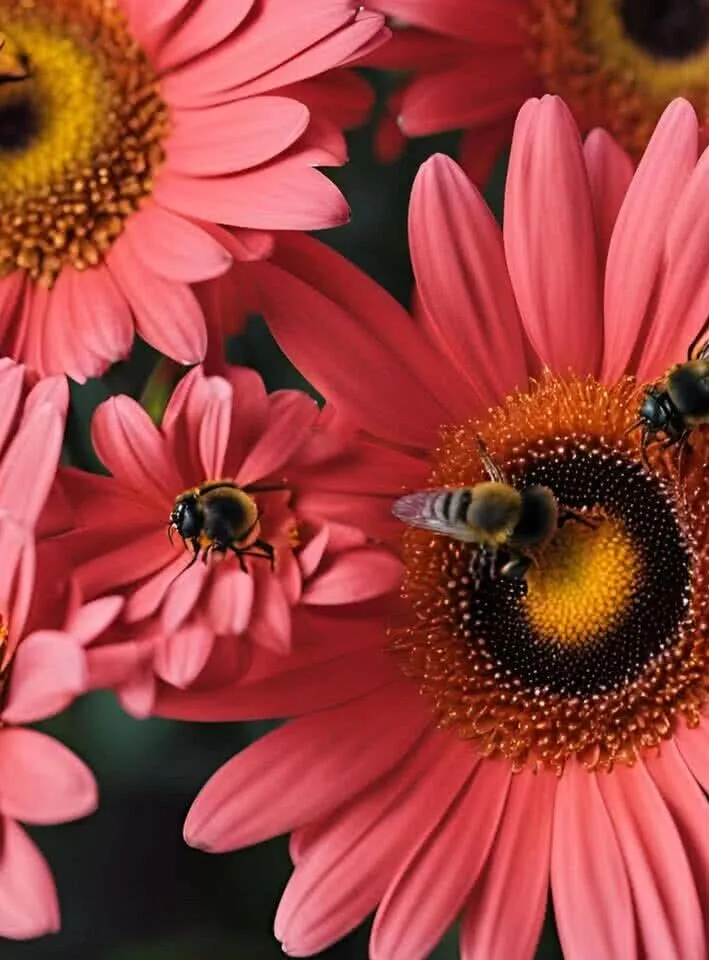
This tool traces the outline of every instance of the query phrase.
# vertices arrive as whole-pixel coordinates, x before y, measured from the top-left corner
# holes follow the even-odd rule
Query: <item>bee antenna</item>
[[[709,317],[707,317],[690,345],[688,349],[688,360],[692,360],[692,355],[697,345],[709,326]]]

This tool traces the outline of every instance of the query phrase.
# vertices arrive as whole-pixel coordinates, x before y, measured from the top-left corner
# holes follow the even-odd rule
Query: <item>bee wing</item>
[[[485,443],[480,435],[477,435],[476,438],[478,446],[479,454],[483,467],[490,480],[502,483],[507,483],[507,479],[504,472],[494,461],[491,456]]]
[[[439,488],[407,494],[394,502],[392,509],[392,515],[397,519],[408,525],[455,537],[460,535],[460,525],[454,525],[435,515],[433,511],[433,504],[437,496],[450,492],[443,488]]]

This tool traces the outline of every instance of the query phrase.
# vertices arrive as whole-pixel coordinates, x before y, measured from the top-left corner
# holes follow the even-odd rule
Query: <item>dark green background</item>
[[[161,720],[135,721],[122,713],[110,693],[89,695],[62,716],[43,726],[75,749],[94,769],[102,792],[99,813],[78,823],[31,831],[54,868],[62,905],[63,925],[61,934],[28,944],[0,943],[1,960],[163,960],[227,960],[276,960],[283,955],[272,934],[273,914],[291,870],[284,837],[232,855],[211,856],[189,849],[181,839],[182,821],[192,799],[215,768],[268,728],[264,724],[220,725],[179,724]],[[407,205],[410,187],[418,165],[435,151],[455,151],[456,137],[438,137],[412,143],[402,161],[392,166],[379,166],[372,155],[370,129],[350,136],[351,163],[332,175],[350,201],[354,217],[349,225],[321,236],[377,279],[405,304],[412,284],[406,234]],[[88,468],[98,467],[87,436],[92,409],[110,393],[127,392],[138,397],[157,357],[140,343],[127,363],[119,364],[103,379],[72,390],[72,408],[67,439],[67,458]],[[272,341],[264,324],[256,318],[233,350],[239,361],[260,370],[269,388],[305,386]],[[368,930],[362,929],[320,956],[338,960],[366,960]],[[492,208],[501,217],[505,164],[503,157],[486,192]],[[544,960],[562,957],[549,916],[538,956]],[[459,955],[453,930],[432,956],[436,960],[453,960]],[[524,893],[510,890],[511,898]]]

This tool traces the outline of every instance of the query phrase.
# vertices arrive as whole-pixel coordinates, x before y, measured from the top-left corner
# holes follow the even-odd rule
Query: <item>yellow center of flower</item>
[[[6,41],[0,53],[0,277],[20,267],[34,279],[50,287],[65,264],[84,269],[98,263],[121,232],[125,220],[151,191],[154,172],[164,157],[162,145],[167,129],[167,111],[161,100],[151,66],[131,36],[121,11],[109,0],[26,0],[10,3],[0,1],[0,29]],[[9,79],[12,63],[26,67],[25,77]]]
[[[709,698],[709,472],[709,437],[697,429],[683,470],[678,472],[675,451],[651,451],[649,468],[642,463],[637,436],[626,434],[641,399],[637,385],[630,378],[610,388],[591,380],[562,380],[547,374],[527,392],[510,396],[485,419],[445,428],[433,462],[430,489],[472,487],[489,479],[480,458],[479,435],[508,483],[519,491],[542,485],[554,495],[563,523],[532,551],[536,563],[507,577],[506,566],[519,558],[520,526],[481,568],[478,544],[413,528],[405,528],[402,551],[406,570],[403,592],[412,609],[408,625],[391,630],[391,650],[405,673],[417,684],[441,726],[452,727],[486,756],[504,756],[516,771],[528,766],[562,771],[568,757],[577,756],[589,769],[634,763],[644,750],[655,749],[681,723],[695,727]]]
[[[562,96],[571,108],[584,131],[599,125],[608,129],[633,157],[639,158],[663,110],[672,99],[682,96],[689,100],[703,119],[709,111],[709,8],[704,0],[531,0],[530,27],[534,63],[548,90]]]
[[[614,521],[604,521],[594,529],[578,524],[569,523],[560,530],[546,549],[539,566],[531,568],[527,574],[527,593],[521,603],[529,623],[539,638],[555,644],[569,645],[590,643],[616,625],[627,611],[635,591],[643,563],[622,525]]]

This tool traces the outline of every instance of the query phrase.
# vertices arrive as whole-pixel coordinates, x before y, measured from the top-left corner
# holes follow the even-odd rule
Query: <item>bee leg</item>
[[[643,464],[649,472],[651,468],[647,455],[647,449],[650,443],[653,442],[655,435],[648,431],[643,434],[640,449],[640,454]]]
[[[198,540],[194,539],[190,541],[194,552],[192,557],[190,561],[187,565],[182,572],[183,573],[192,567],[197,561],[200,555],[200,545]]]
[[[559,508],[558,520],[557,524],[559,528],[563,527],[568,521],[574,521],[593,529],[597,529],[600,524],[600,520],[588,515],[582,511],[564,506]]]
[[[174,545],[174,528],[172,523],[170,523],[167,528],[167,532],[169,541],[171,545]]]
[[[678,460],[677,471],[678,479],[681,480],[684,472],[685,453],[691,453],[693,449],[689,439],[690,431],[685,430],[682,434],[678,442],[679,449],[678,452]]]
[[[258,547],[269,561],[272,573],[275,569],[275,550],[272,545],[262,540],[258,539],[254,542],[254,546]]]

